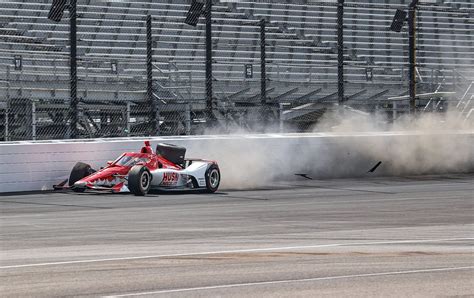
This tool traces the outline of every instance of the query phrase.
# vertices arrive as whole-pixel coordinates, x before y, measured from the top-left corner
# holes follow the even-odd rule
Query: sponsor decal
[[[205,178],[198,178],[198,185],[201,186],[205,186],[206,185]]]
[[[170,172],[166,173],[163,173],[163,179],[161,183],[162,186],[167,186],[176,185],[179,179],[179,174],[175,172]]]

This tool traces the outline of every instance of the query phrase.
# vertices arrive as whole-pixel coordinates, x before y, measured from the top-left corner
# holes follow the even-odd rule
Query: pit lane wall
[[[271,185],[280,181],[292,179],[305,179],[294,174],[306,174],[313,178],[364,177],[378,175],[405,175],[443,173],[474,172],[474,131],[456,131],[452,132],[424,133],[406,132],[342,134],[319,133],[309,134],[275,134],[163,137],[150,138],[153,147],[160,142],[171,143],[187,147],[187,157],[211,159],[219,163],[222,174],[222,188],[232,188],[239,189]],[[99,168],[109,160],[113,160],[123,152],[140,150],[145,138],[109,139],[55,141],[19,142],[0,143],[0,193],[24,191],[47,190],[68,176],[71,169],[77,161],[89,163],[94,168]],[[366,173],[379,161],[383,161],[374,173]]]

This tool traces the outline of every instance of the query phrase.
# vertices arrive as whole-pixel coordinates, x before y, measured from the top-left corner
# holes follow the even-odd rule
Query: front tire
[[[70,174],[69,180],[68,181],[68,185],[71,187],[75,185],[73,184],[94,172],[94,170],[92,170],[90,165],[81,162],[77,162],[73,168]],[[79,192],[83,192],[86,188],[72,188],[74,191]]]
[[[206,184],[206,190],[208,193],[212,193],[216,192],[219,186],[220,182],[221,174],[220,176],[220,171],[217,165],[213,164],[207,170],[205,174]]]
[[[152,177],[150,172],[145,166],[137,165],[131,168],[128,175],[128,187],[131,193],[137,196],[145,196],[151,188],[151,183]]]

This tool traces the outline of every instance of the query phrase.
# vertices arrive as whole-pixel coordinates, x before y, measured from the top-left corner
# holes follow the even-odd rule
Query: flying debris
[[[57,185],[53,185],[53,189],[55,190],[59,190],[63,189],[66,184],[68,181],[68,179],[66,179],[64,180],[58,184]]]
[[[372,173],[376,171],[375,170],[382,164],[382,161],[380,161],[368,171],[368,173]]]
[[[296,176],[300,176],[309,180],[313,180],[314,179],[306,174],[295,174]]]

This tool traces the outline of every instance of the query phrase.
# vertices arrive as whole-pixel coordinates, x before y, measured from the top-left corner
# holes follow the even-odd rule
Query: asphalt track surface
[[[348,296],[355,297],[448,296],[474,297],[474,174],[461,175],[333,180],[300,180],[281,183],[257,190],[222,190],[214,195],[190,193],[180,194],[153,194],[148,196],[48,193],[0,196],[1,214],[1,236],[0,292],[2,297],[35,296],[119,296],[182,297],[282,297]]]

